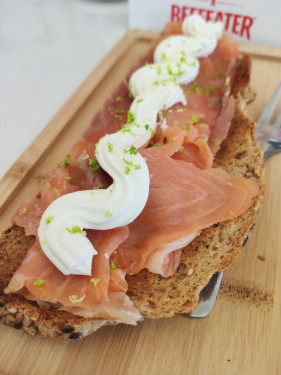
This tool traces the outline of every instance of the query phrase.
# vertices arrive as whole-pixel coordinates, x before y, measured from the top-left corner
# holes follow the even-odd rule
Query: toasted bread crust
[[[190,244],[183,251],[180,264],[174,276],[167,278],[142,270],[139,274],[132,276],[127,276],[129,287],[128,294],[144,317],[155,318],[168,317],[178,313],[187,313],[196,308],[200,291],[207,284],[213,273],[225,270],[233,265],[240,255],[241,249],[253,226],[260,206],[263,194],[262,171],[263,160],[260,145],[256,142],[254,132],[255,124],[244,115],[243,110],[244,104],[253,100],[253,94],[248,88],[249,80],[250,58],[246,55],[240,59],[232,93],[236,99],[236,110],[228,136],[215,158],[214,166],[218,166],[235,175],[242,176],[256,180],[259,186],[259,192],[249,210],[236,219],[223,222],[206,229]],[[64,311],[59,311],[41,308],[34,302],[30,301],[19,295],[6,295],[3,290],[8,284],[13,274],[17,270],[34,240],[33,236],[25,236],[23,228],[13,226],[3,233],[0,239],[0,320],[5,324],[18,329],[22,329],[29,334],[44,337],[54,337],[66,340],[82,338],[106,325],[117,324],[117,322],[108,320],[83,318]]]

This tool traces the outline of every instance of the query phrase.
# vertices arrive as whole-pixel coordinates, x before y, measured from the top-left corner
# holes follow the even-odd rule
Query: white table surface
[[[57,112],[88,75],[128,29],[128,17],[127,2],[123,1],[109,2],[99,2],[87,0],[0,0],[0,179]]]

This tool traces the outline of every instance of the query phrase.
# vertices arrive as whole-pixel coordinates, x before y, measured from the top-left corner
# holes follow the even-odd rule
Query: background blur
[[[102,2],[79,0],[0,0],[0,179],[79,86],[83,81],[128,29],[128,5],[126,1]]]

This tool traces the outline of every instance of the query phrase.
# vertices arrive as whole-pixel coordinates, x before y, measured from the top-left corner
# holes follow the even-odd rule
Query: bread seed
[[[11,308],[9,308],[7,309],[9,313],[13,314],[17,313],[18,309],[13,307]]]
[[[191,268],[190,268],[187,273],[189,277],[190,276],[193,274],[194,270]]]
[[[29,326],[30,322],[31,324],[31,319],[27,316],[25,314],[23,321],[23,322],[25,326]]]
[[[22,322],[23,318],[24,318],[24,314],[23,313],[19,313],[16,315],[16,319],[18,322]]]
[[[11,323],[16,321],[16,318],[15,317],[11,315],[7,315],[6,318],[7,323]]]

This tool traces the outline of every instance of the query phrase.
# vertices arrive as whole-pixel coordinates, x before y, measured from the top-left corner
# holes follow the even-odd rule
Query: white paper
[[[226,32],[233,36],[236,40],[281,47],[281,0],[269,0],[265,1],[255,0],[129,0],[129,24],[130,28],[136,28],[156,30],[161,30],[167,22],[174,21],[182,21],[187,16],[193,14],[200,14],[205,20],[212,21],[222,21]]]

